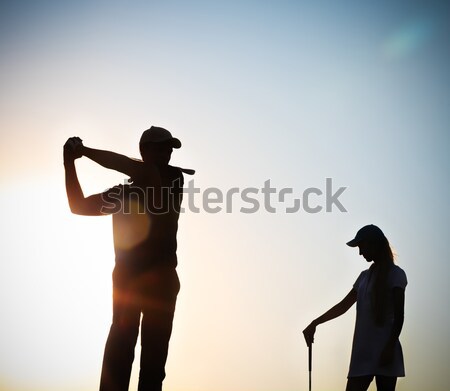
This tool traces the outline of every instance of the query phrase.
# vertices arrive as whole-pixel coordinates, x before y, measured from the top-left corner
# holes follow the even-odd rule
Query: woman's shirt
[[[387,277],[386,289],[388,290],[386,303],[384,323],[381,326],[376,324],[374,313],[372,309],[374,284],[376,275],[376,271],[372,264],[372,267],[362,272],[357,279],[353,287],[357,294],[357,312],[350,366],[348,377],[352,377],[370,375],[376,375],[400,377],[405,376],[403,356],[401,345],[399,340],[396,341],[394,351],[394,357],[391,363],[386,366],[380,366],[379,362],[381,354],[391,335],[394,319],[394,303],[393,290],[397,287],[405,289],[407,284],[407,280],[405,272],[397,265],[393,265],[387,273]]]

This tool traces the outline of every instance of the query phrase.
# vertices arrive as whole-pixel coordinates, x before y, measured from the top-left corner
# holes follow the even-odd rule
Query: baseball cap
[[[363,227],[358,231],[354,239],[353,239],[346,243],[347,245],[351,247],[355,247],[359,245],[362,241],[369,240],[380,239],[385,237],[384,234],[380,228],[372,224]]]
[[[152,126],[143,132],[139,144],[142,145],[149,142],[153,143],[157,143],[170,141],[173,148],[177,149],[181,147],[181,143],[179,139],[173,137],[171,133],[167,130],[163,128],[159,127]]]

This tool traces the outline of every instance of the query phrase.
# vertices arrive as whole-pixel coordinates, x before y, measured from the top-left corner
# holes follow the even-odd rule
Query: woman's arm
[[[357,293],[353,288],[346,296],[344,299],[319,317],[312,321],[311,323],[303,332],[307,345],[310,346],[314,341],[314,336],[316,329],[318,325],[326,322],[340,316],[346,312],[356,301],[357,297]]]
[[[81,154],[87,157],[106,168],[115,170],[123,173],[133,178],[137,177],[141,175],[143,170],[143,162],[141,161],[135,160],[123,155],[114,152],[103,150],[94,149],[81,145],[79,146]]]

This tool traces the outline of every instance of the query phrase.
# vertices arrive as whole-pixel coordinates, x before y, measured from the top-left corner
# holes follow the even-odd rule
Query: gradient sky
[[[114,263],[110,217],[83,217],[70,214],[65,196],[62,145],[69,136],[80,136],[88,146],[114,150],[137,158],[140,133],[151,125],[164,126],[183,141],[183,148],[173,154],[173,164],[196,169],[195,186],[201,189],[261,188],[268,179],[275,189],[293,188],[289,202],[312,186],[325,192],[326,178],[333,178],[333,188],[348,187],[339,199],[348,211],[285,213],[286,205],[273,198],[276,214],[262,209],[252,214],[241,213],[238,208],[251,206],[235,198],[231,213],[212,213],[187,211],[180,218],[178,270],[182,284],[168,360],[165,391],[294,391],[308,387],[307,350],[300,332],[314,318],[343,298],[367,263],[345,244],[363,224],[374,223],[382,228],[398,254],[397,262],[408,274],[404,330],[402,336],[407,377],[399,381],[398,391],[448,391],[448,364],[450,360],[449,267],[448,235],[450,86],[450,7],[444,2],[276,1],[81,1],[46,1],[1,1],[0,6],[0,199],[2,257],[0,263],[0,391],[89,391],[97,388],[104,345],[111,318],[111,273]],[[318,327],[314,349],[314,391],[345,389],[355,314],[354,307],[345,316]],[[84,158],[76,164],[85,194],[96,193],[123,181],[122,175],[104,170]],[[311,196],[311,206],[324,205],[324,196]],[[136,389],[136,365],[130,389]],[[201,207],[202,193],[193,200]]]

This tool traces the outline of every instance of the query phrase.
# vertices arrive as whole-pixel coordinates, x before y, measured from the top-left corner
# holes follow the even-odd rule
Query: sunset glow
[[[178,271],[181,283],[164,384],[165,391],[288,391],[308,389],[307,350],[301,332],[310,321],[343,298],[368,263],[346,244],[364,224],[378,224],[396,249],[398,263],[408,274],[404,329],[400,338],[404,349],[406,377],[399,380],[397,391],[447,391],[450,354],[448,299],[450,290],[447,280],[450,270],[448,247],[450,142],[449,131],[450,7],[444,2],[300,2],[212,1],[119,2],[84,1],[2,2],[0,16],[0,133],[0,241],[3,252],[0,263],[0,391],[91,391],[98,388],[104,346],[111,322],[111,273],[114,266],[112,216],[90,217],[72,215],[65,194],[62,147],[68,137],[79,136],[87,146],[115,151],[138,159],[140,133],[151,125],[164,126],[184,145],[171,156],[173,165],[197,170],[194,176],[185,175],[185,186],[192,179],[200,192],[194,197],[198,212],[189,207],[186,195],[178,233]],[[354,307],[342,317],[319,327],[314,348],[314,391],[345,390],[355,315]],[[103,169],[84,157],[75,163],[86,196],[126,182],[124,175]],[[221,210],[204,210],[205,189],[219,189],[224,196]],[[245,213],[239,208],[252,206],[241,197],[245,189],[258,189],[259,209],[256,213]],[[142,229],[122,241],[124,247],[135,245],[152,226],[140,215]],[[339,187],[345,188],[339,198],[347,212],[326,204]],[[130,390],[136,390],[140,348],[138,343]],[[285,210],[296,198],[302,202],[294,214]],[[260,190],[268,180],[276,192],[265,194]],[[226,211],[226,193],[234,197],[233,209]],[[315,189],[305,198],[305,189]]]

